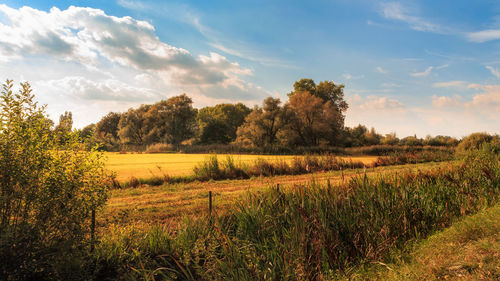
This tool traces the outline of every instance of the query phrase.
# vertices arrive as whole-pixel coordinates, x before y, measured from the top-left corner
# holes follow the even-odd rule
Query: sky
[[[317,82],[326,80],[345,85],[344,94],[349,106],[346,116],[346,126],[366,125],[384,134],[394,132],[400,137],[411,135],[448,135],[460,138],[474,132],[500,133],[500,1],[487,0],[399,1],[349,0],[311,1],[188,1],[140,1],[128,0],[106,1],[8,1],[0,2],[0,80],[12,79],[17,83],[28,80],[38,101],[47,105],[47,112],[55,120],[65,111],[72,111],[76,128],[97,122],[110,111],[121,112],[141,104],[149,104],[184,93],[192,98],[196,108],[229,102],[242,102],[250,106],[259,104],[268,96],[278,97],[285,103],[294,81],[309,77]]]

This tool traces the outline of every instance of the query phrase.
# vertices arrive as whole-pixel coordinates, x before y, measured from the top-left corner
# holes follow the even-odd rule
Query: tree
[[[500,147],[500,137],[497,135],[491,135],[487,133],[483,132],[479,132],[477,133],[473,133],[463,138],[460,142],[457,147],[457,152],[463,152],[471,150],[475,150],[480,149],[482,145],[489,144],[493,146],[497,151]]]
[[[3,87],[0,98],[0,258],[0,275],[8,280],[36,280],[43,279],[39,274],[48,274],[53,279],[62,279],[50,269],[63,267],[72,261],[72,256],[80,252],[89,243],[90,219],[92,210],[99,210],[105,203],[107,196],[107,177],[100,154],[94,151],[87,152],[81,151],[77,135],[69,131],[60,129],[60,134],[68,141],[60,143],[51,130],[51,125],[45,113],[45,107],[39,107],[34,99],[30,85],[26,83],[22,84],[18,94],[14,94],[12,81],[7,80]],[[64,124],[68,123],[60,122],[62,128]]]
[[[238,127],[240,127],[244,122],[246,117],[252,111],[248,107],[241,103],[236,104],[219,104],[215,106],[202,108],[198,111],[197,120],[199,131],[199,138],[200,142],[205,144],[210,143],[219,143],[226,144],[235,140]]]
[[[340,113],[332,105],[330,101],[325,101],[320,98],[313,95],[308,92],[299,92],[290,97],[289,101],[285,107],[287,128],[285,135],[290,143],[302,145],[319,145],[321,140],[328,142],[333,142],[333,139],[338,133],[343,124],[343,119],[338,116]]]
[[[395,132],[391,132],[390,134],[386,134],[381,141],[382,144],[391,145],[395,145],[399,144],[399,137],[398,139]]]
[[[344,85],[337,85],[332,81],[324,81],[317,84],[311,79],[302,79],[294,83],[294,91],[288,94],[291,109],[296,111],[297,114],[287,114],[294,120],[290,124],[292,129],[299,137],[301,145],[318,145],[321,138],[331,144],[338,144],[344,124],[345,114],[348,106],[345,100],[343,91]],[[303,103],[303,105],[313,106],[317,110],[321,109],[322,114],[313,114],[312,108],[307,109],[311,112],[307,113],[298,105],[291,105],[293,104]],[[323,119],[328,117],[329,126],[324,125],[327,122],[317,122],[307,118],[313,117]],[[317,129],[312,129],[312,123],[316,123]],[[300,127],[307,124],[308,128]],[[317,135],[322,131],[321,136]]]
[[[121,115],[120,113],[110,112],[101,119],[95,126],[93,137],[95,141],[99,144],[100,148],[106,151],[115,151],[119,149],[119,138],[118,134]]]
[[[343,91],[344,85],[337,85],[332,81],[321,81],[318,85],[311,79],[302,79],[295,82],[294,85],[294,91],[288,94],[289,98],[293,97],[296,93],[309,92],[310,94],[320,98],[325,102],[330,101],[332,106],[334,107],[342,114],[347,110],[348,106],[347,102],[344,99],[344,95]]]
[[[120,141],[120,143],[125,145],[140,146],[145,144],[145,138],[148,133],[149,129],[145,121],[144,115],[151,107],[151,105],[142,105],[136,109],[131,108],[126,112],[121,115],[120,120],[118,126],[118,134]]]
[[[165,101],[159,102],[153,105],[148,113],[147,119],[149,118],[148,124],[151,129],[150,135],[152,139],[156,136],[160,141],[176,145],[179,145],[181,142],[194,136],[196,125],[195,121],[197,110],[192,107],[192,99],[185,94],[172,97]]]
[[[71,134],[73,123],[72,116],[71,112],[66,111],[64,114],[60,115],[59,122],[57,126],[55,127],[54,131],[59,141],[59,142],[63,143],[68,141],[67,137],[70,132]]]
[[[268,97],[263,102],[263,106],[261,107],[256,106],[250,114],[245,118],[245,122],[238,128],[236,142],[244,145],[259,146],[267,146],[276,144],[278,132],[282,129],[284,124],[283,119],[283,108],[280,106],[281,102],[279,98]]]

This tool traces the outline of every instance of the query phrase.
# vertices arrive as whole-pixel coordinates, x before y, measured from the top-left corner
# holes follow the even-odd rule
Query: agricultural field
[[[151,154],[139,153],[128,153],[124,154],[108,152],[104,154],[106,166],[109,170],[116,172],[118,181],[126,181],[132,177],[141,178],[147,178],[155,176],[186,176],[193,174],[193,169],[197,164],[206,160],[212,154],[193,154],[171,153],[157,153]],[[251,164],[258,159],[262,159],[271,161],[276,160],[280,160],[291,161],[295,156],[253,155],[237,154],[239,155],[231,155],[236,163],[247,164]],[[378,158],[375,156],[356,156],[354,157],[338,157],[344,160],[360,161],[365,164],[371,164]],[[221,154],[217,157],[222,160],[226,158],[227,154]]]
[[[124,225],[130,224],[139,225],[148,225],[156,223],[169,224],[175,225],[185,217],[198,217],[208,214],[208,192],[212,191],[214,209],[219,215],[227,212],[244,193],[263,191],[274,188],[278,185],[281,191],[292,190],[303,184],[312,182],[325,185],[328,181],[332,184],[339,184],[354,177],[361,177],[365,175],[372,177],[378,177],[388,174],[395,174],[407,171],[423,171],[452,165],[452,162],[430,162],[428,163],[401,165],[363,169],[348,169],[343,172],[335,171],[298,175],[288,175],[269,177],[257,177],[245,180],[231,180],[183,183],[158,186],[141,186],[136,188],[114,189],[100,220],[100,225],[104,226],[108,223]],[[369,161],[371,157],[364,157],[365,161]]]

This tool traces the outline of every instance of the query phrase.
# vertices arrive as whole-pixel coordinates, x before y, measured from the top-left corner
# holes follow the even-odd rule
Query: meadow
[[[421,273],[418,262],[435,263],[446,272],[427,271],[430,279],[446,279],[447,272],[481,276],[486,280],[497,280],[500,275],[497,264],[499,252],[495,245],[485,245],[489,240],[477,243],[473,240],[495,232],[498,221],[498,212],[488,213],[490,221],[481,228],[477,222],[472,230],[454,227],[449,250],[454,251],[458,262],[460,243],[466,242],[477,249],[488,249],[476,255],[485,259],[458,266],[447,264],[439,253],[430,251],[447,239],[439,235],[413,255],[414,261],[407,265],[399,265],[412,245],[439,230],[449,226],[460,217],[474,214],[482,209],[497,204],[500,194],[500,169],[498,156],[486,151],[469,156],[463,161],[399,165],[366,169],[344,170],[344,179],[341,172],[335,171],[310,175],[265,177],[247,180],[210,182],[115,190],[101,218],[102,236],[94,256],[96,278],[115,278],[154,280],[305,280],[369,279],[383,273],[379,270],[373,273],[363,271],[365,267],[372,268],[376,265],[397,267],[418,279]],[[214,190],[214,212],[208,216],[208,190]],[[392,276],[381,280],[399,278]]]
[[[171,176],[187,176],[193,174],[193,168],[198,164],[207,160],[212,154],[194,154],[172,153],[154,153],[150,154],[142,153],[127,153],[123,154],[112,152],[106,152],[104,155],[106,168],[116,173],[118,181],[128,181],[131,177],[140,178],[162,177],[166,175]],[[238,154],[231,154],[235,162],[243,165],[252,163],[260,159],[267,160],[273,162],[282,160],[288,162],[292,161],[297,156],[281,155],[260,155]],[[359,161],[365,164],[371,164],[378,158],[375,156],[355,156],[351,157],[338,157],[347,161]],[[219,154],[218,156],[222,159],[230,154]]]
[[[347,169],[343,171],[332,171],[298,175],[283,175],[268,177],[261,176],[243,180],[229,180],[182,183],[156,186],[141,185],[135,188],[113,189],[110,197],[99,221],[101,226],[105,226],[110,223],[122,225],[133,224],[137,226],[158,223],[167,224],[174,227],[185,218],[192,218],[208,214],[208,192],[212,191],[214,211],[219,214],[224,214],[238,201],[240,197],[249,192],[264,191],[279,186],[281,191],[293,190],[304,183],[313,182],[320,184],[339,184],[346,182],[352,178],[364,175],[370,176],[390,174],[412,171],[424,171],[450,165],[450,162],[430,162],[415,164],[387,166],[365,169],[361,168],[355,169]]]

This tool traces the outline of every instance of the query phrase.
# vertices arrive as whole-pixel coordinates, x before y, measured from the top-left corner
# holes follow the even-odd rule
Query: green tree
[[[141,105],[138,109],[131,108],[126,112],[121,115],[118,125],[118,133],[119,139],[121,144],[125,145],[134,146],[140,146],[145,145],[145,139],[150,130],[150,126],[146,122],[144,115],[148,112],[152,105]]]
[[[71,133],[73,125],[72,113],[68,111],[67,110],[64,114],[60,115],[59,122],[57,126],[55,127],[54,132],[58,139],[61,143],[67,142],[68,140],[67,136]]]
[[[149,136],[150,141],[156,139],[162,142],[178,145],[183,141],[193,137],[195,132],[197,110],[192,107],[192,99],[185,94],[172,97],[165,101],[159,102],[153,105],[147,114],[147,121],[146,122],[150,129]]]
[[[199,110],[197,116],[197,120],[199,131],[199,136],[200,142],[205,144],[212,143],[219,143],[226,144],[235,140],[238,127],[240,127],[244,122],[246,117],[252,111],[248,107],[241,103],[235,104],[220,104],[210,107],[205,107]]]
[[[320,98],[325,102],[330,101],[332,106],[335,107],[342,115],[347,110],[348,106],[347,102],[344,99],[344,94],[343,90],[344,86],[343,84],[337,85],[332,81],[323,81],[316,85],[316,83],[311,79],[302,79],[295,82],[294,85],[294,91],[288,94],[291,99],[295,94],[303,92],[308,92],[313,95]]]
[[[391,132],[390,134],[386,134],[381,141],[382,144],[391,145],[395,145],[399,144],[399,137],[398,139],[395,132]]]
[[[482,145],[486,144],[490,144],[494,147],[496,151],[500,150],[500,137],[497,135],[491,135],[487,133],[483,132],[479,132],[477,133],[473,133],[463,138],[460,142],[457,147],[457,152],[463,152],[471,150],[475,150],[480,149]]]
[[[332,143],[335,137],[340,131],[343,125],[343,118],[339,117],[339,113],[330,101],[325,101],[320,98],[313,95],[306,91],[297,93],[290,97],[289,103],[285,106],[287,129],[281,136],[288,138],[288,142],[301,145],[319,145],[321,140]]]
[[[107,197],[107,174],[103,167],[100,154],[93,151],[87,152],[81,151],[77,135],[66,130],[59,131],[68,141],[60,143],[51,131],[51,125],[44,111],[45,107],[39,107],[35,101],[29,83],[22,84],[18,94],[14,94],[12,81],[7,80],[3,87],[0,98],[0,242],[0,275],[9,280],[38,280],[47,278],[59,280],[58,270],[75,261],[72,257],[88,245],[90,228],[89,223],[92,210],[97,210],[103,206]]]
[[[283,113],[283,107],[279,105],[282,103],[279,98],[268,97],[263,102],[263,106],[261,107],[256,106],[250,114],[245,118],[245,122],[237,129],[237,138],[236,142],[240,144],[252,146],[268,146],[276,144],[278,139],[277,137],[278,133],[284,126]]]
[[[120,113],[110,112],[101,119],[95,126],[94,134],[93,135],[93,139],[99,144],[100,148],[106,151],[115,151],[119,149],[119,138],[118,134],[121,115]]]

